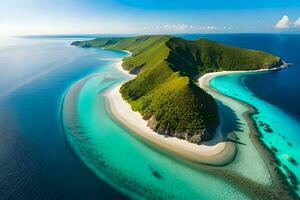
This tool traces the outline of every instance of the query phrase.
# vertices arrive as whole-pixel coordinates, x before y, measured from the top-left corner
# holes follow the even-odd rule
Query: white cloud
[[[286,15],[282,17],[277,23],[274,27],[274,28],[281,29],[299,28],[300,28],[300,17],[295,21],[291,21],[288,16],[286,16]]]
[[[206,26],[202,26],[187,24],[165,24],[161,25],[143,26],[143,31],[147,33],[156,33],[160,34],[165,33],[190,33],[209,32],[214,32],[220,30],[224,30],[228,28],[229,27],[219,27],[211,25]]]
[[[165,26],[164,24],[164,29],[170,31],[180,32],[188,30],[189,29],[190,29],[194,28],[186,24],[166,24]]]
[[[295,28],[296,27],[300,27],[300,16],[294,23]]]
[[[286,15],[284,16],[279,20],[275,26],[275,28],[280,29],[284,29],[289,28],[290,22],[289,17]]]
[[[218,28],[215,26],[199,26],[184,24],[167,24],[162,27],[166,30],[164,31],[179,32],[191,32],[204,31],[208,31],[215,30]]]
[[[214,30],[218,28],[215,26],[207,26],[206,29],[209,30]],[[204,27],[204,29],[205,29],[205,28]]]

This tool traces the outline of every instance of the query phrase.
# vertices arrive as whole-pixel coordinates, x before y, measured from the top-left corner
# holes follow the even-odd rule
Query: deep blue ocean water
[[[0,199],[109,199],[124,199],[125,197],[107,184],[96,177],[73,153],[66,142],[61,123],[61,105],[65,91],[74,83],[83,77],[101,70],[101,66],[107,65],[107,61],[99,60],[99,58],[114,57],[114,51],[99,51],[95,49],[83,49],[72,47],[68,44],[79,38],[51,38],[33,38],[29,39],[11,38],[0,38],[0,45],[0,171]]]

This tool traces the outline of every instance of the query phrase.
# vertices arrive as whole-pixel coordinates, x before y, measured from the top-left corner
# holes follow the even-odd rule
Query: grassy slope
[[[167,46],[172,50],[170,56],[169,54],[168,60],[170,63],[174,63],[173,68],[174,70],[178,70],[186,72],[192,76],[196,75],[200,72],[204,72],[226,70],[251,70],[270,67],[274,63],[278,62],[280,58],[267,53],[261,51],[245,49],[223,45],[209,40],[201,39],[194,41],[189,41],[179,38],[172,38],[167,42]]]
[[[242,49],[223,45],[203,39],[194,41],[190,41],[169,36],[141,36],[130,38],[115,38],[111,39],[107,38],[81,42],[76,42],[74,45],[86,47],[104,47],[110,49],[121,49],[131,51],[133,55],[125,59],[123,65],[124,69],[130,70],[133,72],[140,72],[136,78],[124,84],[121,88],[121,92],[124,98],[131,104],[133,109],[140,112],[145,119],[149,119],[149,126],[159,133],[185,138],[190,140],[193,135],[200,134],[204,129],[209,130],[201,136],[202,140],[210,139],[212,135],[212,131],[218,123],[218,117],[216,104],[212,97],[201,89],[193,82],[193,78],[201,72],[215,71],[220,70],[248,70],[269,67],[280,60],[279,58],[260,51]]]

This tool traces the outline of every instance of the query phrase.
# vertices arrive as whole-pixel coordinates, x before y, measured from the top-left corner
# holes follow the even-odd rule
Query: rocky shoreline
[[[147,124],[147,126],[157,133],[165,136],[166,137],[175,137],[179,139],[183,139],[188,141],[189,142],[197,144],[201,144],[202,142],[211,140],[213,137],[213,133],[207,129],[193,130],[181,131],[177,131],[170,127],[168,127],[165,129],[163,129],[159,128],[159,125],[157,121],[153,115],[148,121]]]

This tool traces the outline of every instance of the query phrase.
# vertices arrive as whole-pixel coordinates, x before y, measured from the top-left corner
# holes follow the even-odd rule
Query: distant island
[[[197,85],[196,81],[199,76],[209,72],[225,71],[253,70],[275,68],[283,64],[282,60],[278,57],[262,51],[238,48],[225,45],[204,39],[194,40],[186,40],[181,38],[170,36],[145,36],[122,38],[102,38],[86,41],[77,41],[72,43],[72,45],[86,48],[93,47],[130,51],[133,55],[123,60],[123,69],[128,70],[132,74],[136,74],[136,77],[122,85],[120,89],[122,96],[131,106],[133,110],[141,113],[144,119],[148,121],[148,126],[153,130],[159,134],[184,139],[190,142],[199,144],[203,141],[207,141],[212,138],[219,121],[217,106],[212,96],[207,93]]]

